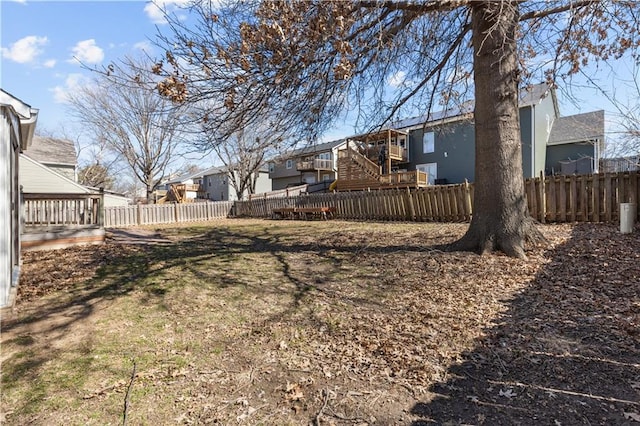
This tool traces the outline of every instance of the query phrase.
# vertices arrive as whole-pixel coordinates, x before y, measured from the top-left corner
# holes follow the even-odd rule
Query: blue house
[[[564,117],[560,116],[555,91],[544,83],[523,91],[520,97],[519,107],[522,148],[522,170],[525,178],[554,174],[594,173],[598,171],[598,164],[604,145],[604,110]],[[407,163],[399,166],[400,171],[420,170],[428,173],[429,184],[473,182],[475,172],[475,136],[472,105],[466,105],[458,110],[441,112],[428,117],[416,117],[396,123],[394,128],[409,134]]]

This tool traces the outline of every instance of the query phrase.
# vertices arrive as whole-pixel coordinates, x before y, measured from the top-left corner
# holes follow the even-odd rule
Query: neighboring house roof
[[[519,94],[519,107],[531,106],[537,104],[543,99],[551,93],[552,95],[555,91],[551,89],[547,83],[542,83],[535,85],[531,85],[522,89]]]
[[[38,115],[38,109],[32,107],[0,88],[0,106],[8,106],[15,112],[19,119],[20,137],[20,142],[21,150],[25,150],[30,146],[32,142]]]
[[[436,111],[429,114],[408,118],[392,123],[391,128],[398,129],[405,129],[421,127],[428,123],[457,120],[469,117],[474,111],[474,101],[467,101],[457,106],[440,111]],[[534,106],[550,94],[553,98],[553,102],[556,115],[559,115],[555,91],[550,88],[547,83],[535,84],[522,89],[519,96],[519,107]]]
[[[197,179],[206,176],[222,174],[227,174],[227,166],[215,166],[210,168],[193,173],[179,176],[173,179],[168,180],[161,183],[161,185],[180,183],[192,179]],[[258,170],[261,172],[268,172],[268,166],[264,165]]]
[[[440,111],[431,112],[430,114],[413,117],[405,119],[392,123],[391,128],[396,129],[405,129],[418,126],[422,127],[425,123],[438,122],[455,118],[464,117],[474,112],[474,104],[470,100],[455,107]]]
[[[293,157],[310,154],[329,151],[338,146],[345,143],[345,139],[333,140],[335,141],[326,142],[318,144],[310,144],[303,147],[295,150],[289,153],[288,157]]]
[[[189,180],[201,177],[205,175],[203,174],[206,170],[204,171],[198,171],[198,172],[181,175],[172,179],[170,179],[166,181],[161,182],[161,185],[172,184],[181,183],[186,181]]]
[[[604,138],[604,110],[601,110],[563,117],[560,117],[555,120],[549,137],[548,145],[598,140],[602,141]]]
[[[38,136],[34,136],[32,145],[24,153],[26,156],[43,164],[52,165],[71,165],[75,166],[77,163],[75,147],[73,142],[67,140]]]

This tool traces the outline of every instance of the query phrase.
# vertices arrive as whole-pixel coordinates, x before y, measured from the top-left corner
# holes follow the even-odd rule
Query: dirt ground
[[[183,226],[111,231],[105,245],[26,253],[16,309],[1,319],[2,389],[0,423],[10,425],[94,424],[355,425],[640,425],[640,231],[622,236],[614,226],[598,224],[540,225],[549,243],[542,247],[528,247],[526,260],[439,251],[435,248],[464,234],[465,224],[321,222],[237,220]]]

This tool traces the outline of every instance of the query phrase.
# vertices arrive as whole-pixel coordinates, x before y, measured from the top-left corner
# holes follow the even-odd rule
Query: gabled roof
[[[564,117],[560,117],[555,120],[549,137],[548,144],[557,144],[577,142],[584,142],[596,140],[604,141],[604,110],[600,110]]]
[[[335,141],[326,142],[318,144],[310,144],[303,147],[295,150],[288,154],[287,157],[294,157],[309,154],[324,152],[329,151],[338,146],[345,143],[345,139],[333,140]]]
[[[33,136],[33,143],[24,153],[26,156],[43,164],[50,165],[71,165],[75,166],[77,164],[76,153],[74,143],[68,140],[37,136]]]

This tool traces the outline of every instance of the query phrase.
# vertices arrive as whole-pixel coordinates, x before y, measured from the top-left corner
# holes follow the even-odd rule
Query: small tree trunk
[[[519,75],[517,59],[516,32],[518,17],[517,2],[488,2],[474,3],[472,10],[472,39],[474,50],[475,110],[475,189],[472,221],[466,234],[450,247],[455,250],[469,250],[484,253],[499,249],[510,256],[524,258],[524,243],[528,234],[537,232],[528,213],[524,189],[518,103],[518,91]]]

